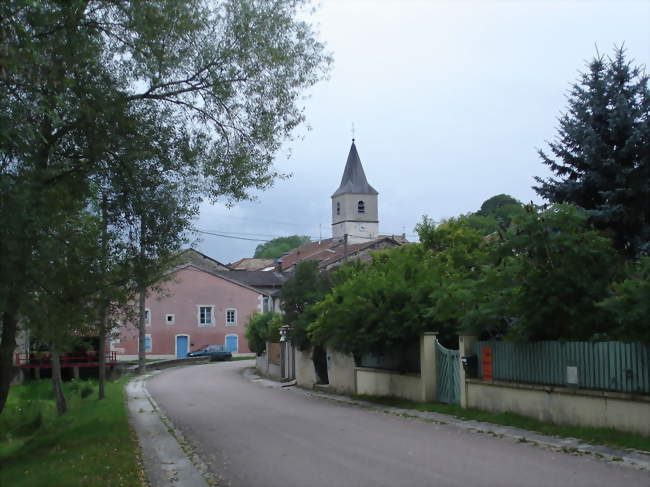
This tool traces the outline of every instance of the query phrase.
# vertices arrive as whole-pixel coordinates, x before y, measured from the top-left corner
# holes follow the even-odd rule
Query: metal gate
[[[460,363],[458,350],[450,350],[443,347],[440,343],[436,342],[437,360],[437,401],[450,404],[458,404],[460,401],[460,382],[459,371]]]

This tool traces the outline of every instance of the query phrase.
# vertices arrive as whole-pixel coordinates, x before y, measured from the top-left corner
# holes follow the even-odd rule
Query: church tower
[[[332,237],[343,239],[347,233],[349,243],[364,243],[378,238],[378,192],[368,183],[353,138],[340,186],[332,196]]]

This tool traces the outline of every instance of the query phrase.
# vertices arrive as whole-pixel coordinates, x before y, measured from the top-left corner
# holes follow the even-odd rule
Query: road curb
[[[130,420],[132,426],[136,432],[141,450],[145,470],[151,487],[208,487],[215,482],[208,482],[203,476],[205,472],[201,472],[182,448],[177,439],[175,429],[168,419],[164,418],[160,410],[147,391],[145,381],[153,374],[148,374],[137,377],[129,382],[126,387]]]

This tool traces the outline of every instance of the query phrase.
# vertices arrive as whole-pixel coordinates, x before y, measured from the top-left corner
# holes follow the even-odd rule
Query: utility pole
[[[344,252],[343,261],[346,262],[347,262],[348,254],[348,233],[344,234]]]

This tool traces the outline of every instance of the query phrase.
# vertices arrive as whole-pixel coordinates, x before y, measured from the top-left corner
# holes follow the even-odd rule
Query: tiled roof
[[[288,276],[272,271],[257,271],[235,270],[230,270],[232,271],[221,272],[217,274],[231,280],[238,281],[256,288],[281,287]]]
[[[319,267],[324,269],[344,259],[345,248],[343,240],[330,238],[315,242],[311,242],[295,249],[286,255],[282,257],[282,271],[289,271],[297,263],[303,261],[319,261]],[[348,258],[355,258],[362,252],[370,249],[402,245],[409,242],[402,236],[381,236],[376,239],[366,242],[347,245],[347,254]]]
[[[243,258],[235,262],[228,264],[228,267],[233,270],[259,271],[269,267],[274,267],[274,259],[245,258]]]

